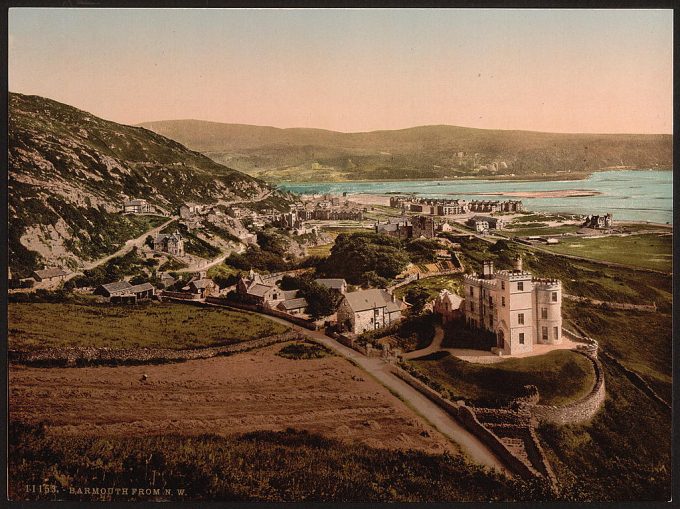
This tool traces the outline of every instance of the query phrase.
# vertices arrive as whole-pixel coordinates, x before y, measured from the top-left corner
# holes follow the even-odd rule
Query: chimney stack
[[[490,279],[493,277],[494,271],[494,266],[493,261],[483,261],[483,272],[482,274],[484,279]]]
[[[520,255],[518,254],[515,258],[514,266],[514,270],[517,272],[522,272],[522,259]]]

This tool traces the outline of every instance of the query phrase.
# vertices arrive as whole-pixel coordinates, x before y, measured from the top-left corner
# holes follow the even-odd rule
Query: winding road
[[[292,324],[283,319],[263,314],[259,315],[290,327],[310,339],[323,345],[354,363],[377,380],[403,401],[421,418],[423,418],[449,439],[460,446],[462,450],[471,461],[485,467],[497,470],[507,475],[511,475],[510,469],[483,443],[440,407],[415,389],[392,373],[387,362],[381,358],[373,357],[367,357],[348,347],[319,331],[311,331]],[[430,348],[439,348],[435,345],[431,345],[414,353],[419,356],[427,353]],[[443,336],[443,330],[439,339],[439,345]]]

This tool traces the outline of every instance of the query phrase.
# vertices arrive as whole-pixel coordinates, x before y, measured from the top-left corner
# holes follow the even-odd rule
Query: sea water
[[[460,198],[468,200],[502,200],[515,199],[522,200],[527,210],[551,212],[566,212],[586,215],[612,213],[615,219],[634,221],[648,221],[658,223],[673,223],[673,172],[656,170],[617,170],[598,172],[583,180],[555,181],[511,181],[462,179],[406,181],[281,183],[279,188],[301,194],[343,194],[404,194],[415,193],[418,197],[439,198]],[[554,190],[577,190],[596,191],[602,194],[591,196],[537,198],[509,197],[483,193],[535,191],[550,191]]]

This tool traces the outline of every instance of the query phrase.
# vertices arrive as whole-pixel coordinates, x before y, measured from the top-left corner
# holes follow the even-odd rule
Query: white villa
[[[522,270],[522,259],[518,256],[515,261],[514,270],[494,272],[493,262],[484,262],[482,275],[473,274],[464,276],[465,300],[463,309],[467,325],[487,330],[496,334],[497,344],[493,351],[506,355],[510,355],[532,351],[534,344],[558,344],[562,342],[562,316],[561,312],[562,294],[562,286],[560,281],[555,279],[541,279],[533,277],[531,273]]]

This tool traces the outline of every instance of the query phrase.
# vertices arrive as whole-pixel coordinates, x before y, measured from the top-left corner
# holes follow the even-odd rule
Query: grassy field
[[[558,245],[544,246],[553,252],[590,258],[670,272],[672,268],[672,258],[673,240],[671,235],[642,234],[644,235],[613,236],[589,238],[577,237],[562,238]]]
[[[579,230],[581,226],[566,224],[568,225],[550,226],[540,226],[527,224],[517,225],[512,224],[509,228],[503,231],[503,233],[507,233],[515,236],[525,237],[523,236],[551,236],[560,235],[564,233],[573,233]]]
[[[203,347],[230,344],[284,332],[286,327],[256,315],[235,310],[203,308],[189,305],[165,303],[151,303],[134,306],[114,306],[102,304],[48,303],[10,303],[8,313],[9,349],[30,350],[51,347],[55,348],[82,346],[120,348],[155,347],[178,349]]]
[[[410,361],[418,370],[441,384],[455,397],[482,404],[504,404],[519,394],[524,385],[536,385],[539,390],[541,404],[561,405],[578,399],[586,395],[594,385],[594,372],[590,361],[581,355],[570,351],[558,350],[544,355],[517,359],[511,359],[488,365],[475,364],[460,360],[445,352],[437,353]]]
[[[395,296],[401,299],[410,288],[421,288],[426,290],[431,298],[433,299],[438,295],[441,290],[446,289],[454,293],[458,293],[458,290],[462,288],[462,274],[456,274],[452,275],[436,276],[422,279],[403,286],[395,290]]]
[[[96,485],[153,488],[173,488],[172,496],[141,497],[114,495],[113,500],[253,501],[330,502],[462,501],[545,500],[551,496],[544,483],[510,479],[467,463],[462,456],[428,454],[423,452],[378,449],[352,441],[348,443],[293,429],[280,432],[262,431],[227,437],[204,435],[190,438],[170,434],[140,437],[115,437],[51,436],[35,428],[13,425],[10,431],[9,462],[9,496],[14,500],[49,500],[64,499],[90,501],[100,499],[91,495],[69,495],[68,486],[89,486],[97,479]],[[26,494],[24,485],[38,479],[57,486],[59,495]],[[175,491],[178,487],[185,491],[179,497]]]
[[[670,314],[625,310],[613,310],[565,300],[563,304],[563,315],[568,321],[577,325],[598,341],[603,349],[617,359],[628,368],[638,373],[667,401],[671,402],[672,382],[672,319]]]

